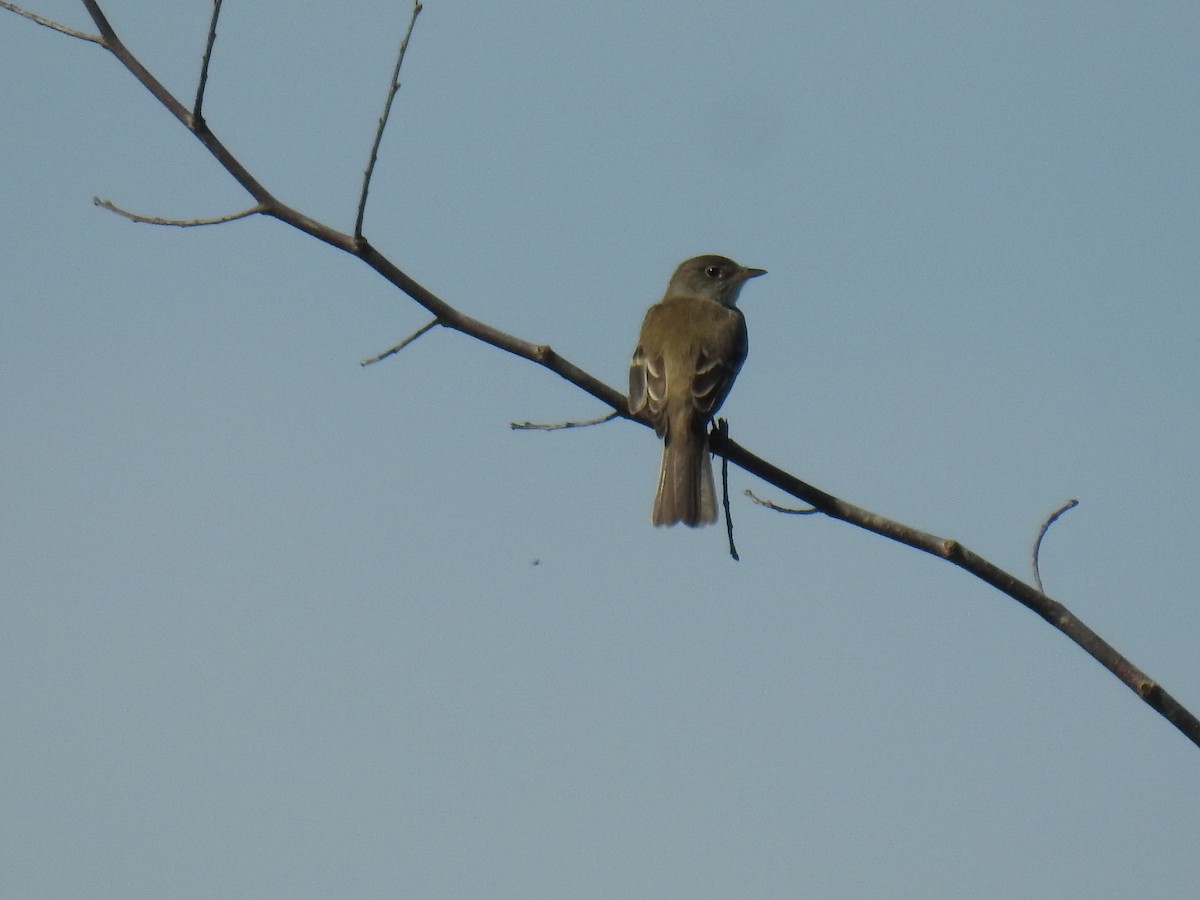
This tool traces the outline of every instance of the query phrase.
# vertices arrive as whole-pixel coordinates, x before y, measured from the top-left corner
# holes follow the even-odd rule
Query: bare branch
[[[613,408],[616,415],[649,427],[649,422],[629,412],[626,396],[562,357],[549,346],[521,339],[462,313],[408,276],[360,235],[346,235],[303,214],[276,199],[215,136],[212,132],[165,88],[120,41],[95,0],[82,0],[101,33],[100,41],[183,125],[189,129],[231,176],[255,198],[263,213],[358,258],[424,308],[442,325],[548,369]],[[1200,747],[1200,721],[1157,683],[1114,649],[1061,604],[953,540],[927,533],[851,504],[806,483],[742,447],[717,431],[710,436],[710,450],[781,490],[808,503],[824,514],[949,561],[1027,607],[1082,648],[1195,744]]]
[[[1035,584],[1038,590],[1044,592],[1040,576],[1039,559],[1042,541],[1051,525],[1063,514],[1079,505],[1079,500],[1071,499],[1051,514],[1042,524],[1034,544],[1032,555],[1032,566]]]
[[[357,213],[354,234],[356,239],[361,239],[366,206],[370,183],[377,158],[384,131],[389,118],[394,99],[400,87],[399,75],[418,16],[423,8],[420,0],[415,0],[409,24],[400,46],[383,113],[380,118],[364,176]]]
[[[941,558],[961,568],[1027,607],[1064,634],[1107,669],[1196,745],[1200,747],[1200,721],[1155,681],[1135,666],[1061,604],[971,551],[957,541],[939,537],[892,520],[839,499],[798,479],[729,440],[714,448],[734,463],[792,495],[808,502],[825,514]]]
[[[781,506],[773,502],[757,496],[750,489],[744,490],[744,495],[750,499],[756,504],[781,513],[792,515],[810,515],[822,512],[818,508],[812,507],[801,509]]]
[[[207,83],[209,66],[216,37],[217,24],[223,0],[214,0],[214,6],[205,51],[203,57],[196,97],[193,106],[192,114],[196,120],[202,120],[202,106]]]
[[[30,20],[42,26],[74,38],[103,45],[103,39],[99,36],[69,28],[26,10],[6,0],[0,0],[0,8],[6,9]]]
[[[215,218],[183,220],[140,215],[120,208],[110,201],[99,197],[93,197],[93,204],[135,222],[164,226],[185,227],[193,227],[220,224],[233,221],[253,215],[267,212],[266,208],[260,204],[239,212]]]
[[[528,422],[520,423],[512,422],[509,427],[513,430],[535,430],[548,431],[588,427],[605,423],[618,418],[621,414],[615,411],[604,416],[589,420],[581,421],[570,421],[558,423],[538,423]]]
[[[438,320],[434,319],[393,347],[371,358],[360,361],[360,365],[364,367],[376,363],[397,353],[439,324]]]

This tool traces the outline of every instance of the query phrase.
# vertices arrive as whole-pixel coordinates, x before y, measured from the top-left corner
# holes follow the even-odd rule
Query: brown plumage
[[[765,273],[760,269],[745,268],[722,256],[706,255],[687,260],[678,267],[662,300],[647,311],[631,365],[629,403],[631,412],[644,414],[664,441],[662,465],[651,519],[656,526],[680,523],[695,527],[717,521],[715,485],[707,442],[707,426],[727,396],[747,354],[747,332],[744,317],[735,305],[744,281]]]

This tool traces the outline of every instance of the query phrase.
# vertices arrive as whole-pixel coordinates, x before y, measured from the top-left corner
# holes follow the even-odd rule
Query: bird
[[[629,412],[650,422],[664,443],[659,480],[651,517],[655,527],[682,523],[693,528],[717,521],[715,485],[708,447],[707,427],[727,396],[748,352],[746,320],[736,305],[741,289],[748,280],[766,274],[764,269],[745,267],[724,256],[706,254],[683,261],[675,270],[662,300],[647,309],[629,371]]]

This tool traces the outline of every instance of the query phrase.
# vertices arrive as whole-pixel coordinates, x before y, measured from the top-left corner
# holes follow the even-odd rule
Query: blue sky
[[[552,434],[511,432],[508,422],[591,417],[604,409],[549,373],[454,334],[436,330],[379,366],[357,364],[423,325],[429,316],[356,261],[266,219],[184,231],[132,224],[91,206],[94,194],[146,214],[187,218],[232,213],[250,202],[185,131],[105,52],[0,12],[3,322],[0,332],[0,599],[0,863],[13,896],[114,898],[1191,897],[1200,878],[1197,749],[1071,643],[1018,605],[946,564],[829,519],[785,517],[735,501],[740,563],[727,558],[722,530],[653,529],[648,522],[660,452],[648,430],[626,423]],[[642,315],[683,257],[716,251],[770,271],[742,292],[752,350],[725,408],[738,441],[825,491],[965,544],[1024,578],[1040,520],[1071,496],[1082,502],[1047,535],[1041,566],[1047,589],[1193,710],[1199,710],[1200,308],[1199,11],[1193,3],[872,4],[767,2],[430,3],[418,22],[367,211],[366,235],[400,267],[461,310],[555,350],[620,387]],[[280,199],[338,228],[351,229],[362,170],[409,7],[402,3],[296,5],[226,3],[205,108],[211,128]],[[118,33],[172,91],[192,97],[210,8],[175,1],[104,4]],[[47,0],[36,11],[86,30],[81,6]],[[736,469],[730,489],[784,498]]]

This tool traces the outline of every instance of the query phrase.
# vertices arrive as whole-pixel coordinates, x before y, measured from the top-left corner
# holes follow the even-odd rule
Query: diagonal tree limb
[[[712,451],[785,492],[812,505],[825,514],[948,561],[1013,598],[1057,628],[1112,673],[1195,744],[1200,747],[1200,720],[1057,601],[967,549],[961,543],[924,532],[851,504],[806,483],[750,452],[719,432],[709,437]],[[95,0],[82,0],[100,32],[99,41],[198,139],[241,186],[262,206],[264,213],[358,258],[434,315],[439,324],[545,367],[613,408],[618,415],[648,426],[644,420],[631,416],[625,396],[557,354],[550,346],[523,340],[462,313],[416,282],[371,246],[364,237],[341,233],[285,205],[265,189],[204,124],[161,85],[120,41]],[[79,34],[59,27],[55,29],[79,38]]]
[[[714,450],[749,472],[819,509],[823,513],[945,560],[959,567],[1021,603],[1068,637],[1113,674],[1194,743],[1200,746],[1200,721],[1155,681],[1134,665],[1060,603],[970,550],[956,540],[939,537],[858,507],[803,482],[731,441],[716,435],[709,438]]]

